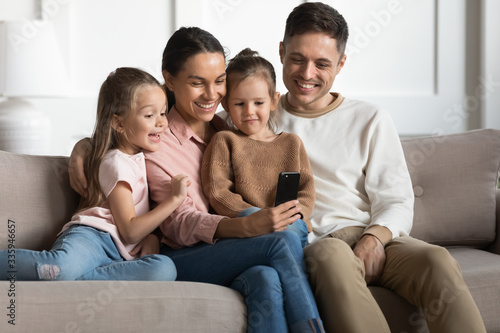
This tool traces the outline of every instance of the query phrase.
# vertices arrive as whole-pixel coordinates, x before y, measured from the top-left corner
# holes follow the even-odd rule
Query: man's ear
[[[120,117],[115,114],[112,119],[111,121],[111,125],[114,130],[118,133],[122,133],[124,130],[124,126],[123,121]]]
[[[338,75],[343,67],[344,67],[346,60],[347,57],[345,53],[340,60],[337,67],[337,71],[336,75]]]
[[[280,42],[279,46],[279,50],[280,60],[283,65],[283,62],[285,54],[285,47],[283,42]]]
[[[277,108],[279,101],[280,97],[280,93],[278,92],[276,92],[273,99],[272,98],[271,105],[271,111],[277,110],[275,109]]]

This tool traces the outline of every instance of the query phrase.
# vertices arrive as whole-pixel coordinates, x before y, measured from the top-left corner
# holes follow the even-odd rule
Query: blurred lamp
[[[47,19],[37,20],[11,21],[0,22],[2,37],[0,34],[0,40],[3,44],[0,49],[4,49],[4,60],[1,64],[0,81],[0,94],[8,99],[0,104],[0,149],[12,152],[26,154],[46,154],[50,147],[50,123],[49,118],[31,104],[26,98],[60,97],[66,95],[68,91],[68,75],[62,54],[62,50],[51,21]]]

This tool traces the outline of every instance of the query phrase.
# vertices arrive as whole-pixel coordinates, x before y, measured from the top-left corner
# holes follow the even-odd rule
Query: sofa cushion
[[[450,248],[449,251],[459,264],[462,270],[463,277],[479,309],[488,332],[500,332],[500,321],[498,320],[500,292],[499,282],[500,270],[500,256],[483,250],[466,248]]]
[[[64,281],[56,282],[38,281],[34,282],[18,281],[15,286],[16,291],[15,300],[15,314],[12,318],[4,315],[9,312],[6,303],[0,322],[0,332],[32,332],[43,333],[66,332],[100,332],[104,333],[115,332],[178,332],[241,333],[246,332],[247,317],[245,304],[240,294],[232,289],[216,285],[190,282],[136,281]],[[0,281],[0,293],[7,297],[10,286],[9,281]],[[15,326],[7,322],[15,318]]]
[[[500,130],[484,129],[449,135],[406,140],[402,143],[415,194],[415,206],[414,223],[411,236],[439,245],[465,245],[477,247],[483,247],[493,241],[495,234],[496,191],[500,161]]]
[[[69,220],[76,209],[78,202],[78,195],[70,189],[67,169],[68,157],[58,157],[19,155],[0,151],[0,245],[0,249],[6,249],[8,236],[15,242],[16,248],[24,248],[36,250],[50,249],[63,225]]]

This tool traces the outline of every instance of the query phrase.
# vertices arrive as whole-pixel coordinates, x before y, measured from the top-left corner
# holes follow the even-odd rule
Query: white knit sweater
[[[338,94],[333,94],[338,98],[325,109],[317,111],[314,115],[302,113],[290,106],[286,100],[286,95],[282,96],[277,111],[279,130],[295,133],[302,139],[311,162],[316,190],[316,200],[311,219],[313,229],[308,241],[312,242],[328,234],[348,226],[360,226],[369,227],[375,225],[384,226],[390,230],[393,238],[408,234],[412,226],[414,197],[410,178],[404,157],[399,137],[390,115],[385,111],[369,103],[347,99]]]

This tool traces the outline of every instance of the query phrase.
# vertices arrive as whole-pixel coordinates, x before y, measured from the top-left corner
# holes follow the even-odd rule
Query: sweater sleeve
[[[218,132],[212,139],[204,153],[202,164],[201,177],[203,189],[205,194],[209,200],[211,207],[215,210],[217,214],[232,217],[237,217],[240,212],[253,206],[243,200],[242,196],[235,191],[233,166],[231,160],[231,142],[230,137],[223,132]]]
[[[389,114],[383,113],[374,122],[368,134],[368,142],[369,156],[366,168],[365,188],[370,200],[372,218],[367,230],[373,226],[382,226],[390,230],[393,238],[409,234],[412,226],[414,197],[411,180],[398,134]]]
[[[314,181],[309,159],[304,146],[302,142],[298,136],[297,137],[299,144],[300,168],[300,173],[301,173],[299,186],[298,199],[301,205],[301,212],[303,216],[303,220],[306,222],[309,233],[312,231],[312,225],[310,219],[311,214],[313,210],[315,199],[315,192]]]

